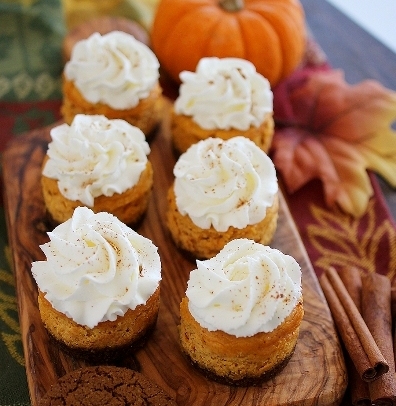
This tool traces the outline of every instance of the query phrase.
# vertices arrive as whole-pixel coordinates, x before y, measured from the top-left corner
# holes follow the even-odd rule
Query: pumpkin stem
[[[235,12],[240,10],[243,9],[244,5],[244,0],[219,0],[219,5],[225,10],[231,12]]]

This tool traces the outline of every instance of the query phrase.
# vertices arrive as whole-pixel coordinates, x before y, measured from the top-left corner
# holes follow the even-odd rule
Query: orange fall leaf
[[[283,177],[288,191],[292,193],[316,177],[322,181],[326,203],[330,206],[338,205],[342,210],[358,218],[364,214],[373,191],[367,170],[374,171],[383,177],[391,186],[396,187],[396,92],[387,89],[375,80],[367,80],[352,86],[345,82],[343,72],[339,70],[314,71],[304,77],[292,77],[288,83],[275,93],[276,102],[283,107],[277,110],[275,105],[275,118],[277,126],[272,148],[274,164]]]

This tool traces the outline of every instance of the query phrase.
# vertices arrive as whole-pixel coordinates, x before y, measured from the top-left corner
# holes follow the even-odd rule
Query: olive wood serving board
[[[161,305],[156,328],[143,348],[132,356],[121,361],[121,366],[135,367],[175,398],[180,405],[220,406],[225,405],[277,405],[336,405],[341,402],[347,383],[347,375],[342,352],[328,307],[284,199],[280,195],[280,212],[277,231],[271,246],[295,257],[302,269],[303,290],[305,314],[295,352],[285,369],[274,378],[260,386],[248,387],[233,387],[219,384],[207,379],[183,357],[178,342],[179,305],[185,291],[189,273],[195,266],[195,262],[186,256],[175,247],[167,231],[164,221],[166,209],[166,193],[173,180],[172,171],[176,158],[171,146],[169,130],[169,117],[166,113],[163,122],[150,142],[151,150],[150,158],[154,168],[154,187],[148,210],[137,230],[143,235],[149,238],[158,246],[162,264]],[[37,288],[30,271],[32,261],[45,259],[39,245],[49,241],[46,232],[50,231],[40,188],[41,165],[50,139],[50,126],[27,133],[12,140],[3,155],[3,171],[5,190],[6,219],[15,275],[20,324],[26,364],[26,371],[32,405],[37,406],[44,393],[63,375],[88,363],[69,357],[50,341],[41,321],[37,305]]]

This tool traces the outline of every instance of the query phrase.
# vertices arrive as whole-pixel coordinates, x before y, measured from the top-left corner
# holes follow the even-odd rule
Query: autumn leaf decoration
[[[330,207],[337,205],[344,211],[356,217],[360,217],[364,214],[373,191],[367,169],[377,173],[396,188],[396,92],[390,91],[374,80],[367,80],[353,86],[346,83],[342,71],[329,69],[297,73],[274,91],[274,115],[277,126],[272,149],[272,155],[275,166],[282,175],[288,192],[292,193],[316,177],[322,181],[325,200]]]

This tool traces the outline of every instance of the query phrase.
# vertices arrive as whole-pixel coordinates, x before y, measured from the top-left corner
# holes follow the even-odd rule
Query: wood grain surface
[[[342,353],[329,310],[283,197],[280,202],[280,215],[276,235],[271,246],[295,257],[302,268],[305,315],[295,353],[286,368],[275,378],[257,387],[236,388],[218,384],[208,380],[191,366],[183,357],[178,343],[179,303],[184,294],[189,273],[196,265],[173,245],[164,223],[166,207],[166,192],[172,182],[175,157],[170,143],[168,115],[150,143],[151,149],[150,159],[154,168],[154,188],[148,211],[138,229],[141,234],[149,238],[158,246],[162,264],[161,306],[157,326],[146,345],[132,357],[122,361],[123,366],[136,367],[175,398],[180,405],[251,405],[322,405],[336,405],[340,403],[347,385],[346,371]],[[15,274],[21,331],[26,363],[26,370],[32,405],[36,406],[43,395],[56,380],[65,373],[87,364],[82,361],[69,357],[50,342],[41,321],[36,301],[37,289],[30,271],[32,261],[45,259],[39,245],[49,240],[46,233],[49,229],[39,183],[42,161],[47,149],[50,126],[24,134],[13,140],[5,152],[3,158],[3,170],[5,189],[6,218]]]

